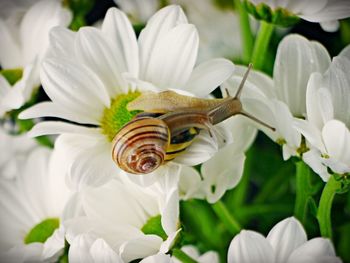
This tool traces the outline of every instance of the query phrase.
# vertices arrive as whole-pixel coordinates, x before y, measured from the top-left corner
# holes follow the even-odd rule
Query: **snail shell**
[[[170,132],[165,122],[157,118],[145,117],[140,117],[131,121],[121,128],[113,140],[112,158],[120,168],[129,173],[138,174],[146,174],[152,172],[164,163],[167,148],[170,142]]]

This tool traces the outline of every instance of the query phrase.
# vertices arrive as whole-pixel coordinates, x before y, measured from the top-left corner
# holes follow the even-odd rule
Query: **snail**
[[[141,95],[127,105],[128,110],[142,110],[143,112],[135,116],[133,120],[124,125],[116,135],[113,140],[112,158],[119,167],[128,173],[139,174],[144,174],[151,173],[166,162],[173,159],[184,151],[192,142],[195,137],[203,129],[208,131],[210,135],[215,125],[234,115],[241,114],[273,130],[276,130],[243,110],[241,102],[239,98],[252,65],[250,64],[246,72],[235,96],[233,97],[228,94],[227,98],[217,99],[203,99],[181,95],[172,91],[165,91],[158,93],[148,92]]]

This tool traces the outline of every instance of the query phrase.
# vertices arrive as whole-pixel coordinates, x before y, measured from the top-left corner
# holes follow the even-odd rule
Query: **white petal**
[[[311,22],[319,22],[330,21],[349,17],[350,15],[350,8],[347,0],[333,0],[331,1],[327,1],[327,4],[321,9],[316,12],[312,12],[311,14],[306,14],[301,16],[302,18]]]
[[[264,236],[256,232],[252,231],[242,230],[239,234],[234,237],[230,244],[228,252],[228,263],[234,263],[238,262],[243,263],[254,263],[252,262],[269,263],[274,262],[274,252],[271,246]]]
[[[84,234],[76,237],[70,245],[68,256],[69,258],[69,262],[76,263],[86,262],[87,263],[92,263],[94,262],[92,257],[89,252],[90,248],[93,243],[95,239],[95,238],[88,234]]]
[[[316,72],[324,73],[330,65],[330,57],[326,49],[320,44],[316,42],[311,42],[299,35],[289,35],[283,39],[279,45],[274,68],[274,79],[278,96],[278,98],[284,101],[289,107],[293,115],[299,117],[306,113],[306,107],[305,103],[306,99],[306,91],[307,83],[311,73]]]
[[[200,198],[200,199],[204,198],[204,194],[201,190],[201,177],[199,173],[196,169],[187,166],[183,166],[181,170],[179,185],[179,190],[181,199],[183,200],[187,200],[193,198]]]
[[[163,240],[159,237],[154,235],[145,235],[144,237],[132,240],[125,243],[120,247],[120,254],[123,260],[127,262],[137,259],[146,257],[157,253]]]
[[[99,238],[92,245],[90,249],[90,253],[94,261],[94,262],[99,263],[123,263],[123,262],[119,255],[114,251],[112,249],[103,239]]]
[[[177,238],[182,229],[180,228],[175,232],[171,233],[168,237],[162,244],[159,251],[161,252],[159,253],[165,253],[169,252],[176,242],[177,240]]]
[[[121,73],[125,71],[124,66],[119,64],[124,61],[123,60],[122,54],[117,54],[100,30],[92,27],[87,27],[79,29],[75,45],[75,51],[80,62],[86,65],[101,79],[109,94],[113,98],[119,93],[126,92],[127,90],[126,84],[121,74]]]
[[[182,10],[179,6],[172,6],[172,5],[163,8],[153,15],[148,22],[145,28],[141,32],[138,41],[139,41],[140,59],[140,75],[143,80],[145,76],[145,71],[147,70],[150,58],[155,55],[154,50],[155,44],[170,30],[178,24],[187,23],[187,19]]]
[[[66,9],[62,7],[60,2],[52,0],[47,1],[43,0],[45,1],[40,1],[33,5],[25,15],[21,23],[20,34],[21,40],[23,44],[24,56],[25,63],[31,62],[33,58],[37,55],[43,55],[46,50],[49,40],[49,33],[50,29],[57,25],[68,26],[72,18],[72,14]]]
[[[275,252],[275,262],[286,262],[291,253],[297,248],[307,241],[306,234],[300,222],[293,217],[285,219],[274,226],[268,234],[267,239],[273,248]]]
[[[314,172],[318,174],[324,182],[327,182],[330,177],[330,175],[327,170],[327,168],[323,163],[322,157],[320,152],[314,149],[311,149],[311,150],[305,153],[304,153],[302,158],[304,162],[310,166]]]
[[[350,167],[350,133],[347,127],[342,122],[335,120],[327,122],[322,131],[323,141],[324,139],[325,146],[330,157],[342,163],[346,164]]]
[[[204,163],[201,168],[201,172],[203,179],[202,186],[207,198],[208,202],[213,203],[219,200],[224,194],[227,190],[232,188],[236,186],[240,180],[243,172],[245,157],[243,153],[236,153],[232,151],[232,145],[229,145],[222,149],[209,160]]]
[[[220,261],[218,253],[213,251],[209,251],[205,253],[198,258],[198,262],[201,263],[219,263]]]
[[[339,56],[334,58],[328,70],[324,75],[323,83],[323,87],[327,88],[330,91],[332,99],[334,110],[334,118],[344,122],[346,125],[350,125],[350,118],[349,114],[350,108],[350,98],[349,93],[350,77],[348,73],[350,69],[350,60],[343,56]]]
[[[350,59],[350,45],[347,45],[339,54],[338,56],[341,57],[348,59]]]
[[[340,24],[338,20],[332,20],[328,21],[325,21],[320,23],[320,25],[324,31],[329,32],[336,32],[339,28]]]
[[[63,27],[58,26],[56,27],[55,27],[51,30],[49,35],[50,45],[47,53],[46,56],[49,57],[51,56],[61,58],[71,58],[75,57],[74,49],[72,47],[74,46],[74,42],[76,37],[76,32],[74,32],[70,30]]]
[[[336,257],[335,251],[333,246],[329,239],[321,238],[315,238],[310,240],[295,250],[291,255],[287,262],[288,263],[341,263],[342,261],[340,258]]]
[[[60,228],[55,230],[53,234],[48,238],[44,244],[43,252],[41,257],[45,260],[49,259],[52,260],[58,260],[59,256],[63,254],[63,250],[65,245],[65,232],[63,227],[61,226]]]
[[[312,73],[310,77],[307,85],[306,96],[306,103],[307,119],[314,125],[318,128],[321,129],[324,125],[322,117],[320,111],[320,104],[318,98],[318,91],[322,84],[322,76],[320,73],[316,72]]]
[[[206,161],[212,157],[218,150],[218,146],[217,142],[214,137],[213,139],[206,131],[201,131],[199,135],[195,138],[192,144],[186,150],[186,151],[174,159],[174,162],[190,166],[193,166]]]
[[[15,68],[23,66],[22,55],[19,45],[19,44],[11,33],[11,28],[7,25],[5,23],[1,18],[0,20],[0,34],[1,38],[0,45],[0,63],[2,68]]]
[[[300,119],[295,118],[294,121],[294,127],[305,136],[306,140],[314,147],[323,153],[327,153],[323,143],[322,138],[321,130],[318,129],[313,123]]]
[[[232,74],[234,70],[234,64],[228,60],[219,58],[217,59],[213,59],[205,62],[195,67],[186,85],[187,86],[183,88],[200,97],[205,97],[211,93],[214,89],[220,85],[229,78]]]
[[[53,215],[48,215],[48,208],[49,206],[47,198],[47,189],[48,162],[52,151],[47,148],[41,147],[33,150],[24,164],[24,167],[21,173],[17,179],[18,180],[18,184],[24,197],[26,198],[28,207],[41,219],[46,218],[49,216],[55,216]],[[33,186],[38,187],[42,191],[33,191]]]
[[[177,230],[178,226],[179,218],[179,202],[178,189],[174,188],[168,196],[166,202],[166,203],[161,215],[162,215],[161,221],[164,231],[169,235]]]
[[[93,128],[89,128],[73,124],[65,123],[67,122],[52,121],[48,121],[46,122],[41,122],[37,124],[28,132],[28,136],[31,137],[35,137],[43,135],[59,134],[64,133],[90,134],[93,133],[97,129]]]
[[[42,70],[40,74],[41,79],[44,89],[52,101],[70,111],[87,116],[84,118],[89,118],[94,122],[98,122],[103,114],[103,110],[110,105],[110,99],[105,88],[100,80],[96,75],[85,67],[84,67],[66,59],[51,58],[46,60],[42,64]]]
[[[130,22],[125,14],[118,9],[114,8],[110,8],[107,12],[104,20],[102,26],[102,31],[106,37],[107,37],[112,41],[112,45],[113,51],[119,54],[123,59],[124,64],[123,70],[131,73],[134,77],[138,76],[139,66],[138,47],[135,33]]]
[[[64,108],[52,102],[40,102],[42,103],[38,103],[31,107],[21,112],[19,116],[20,119],[28,119],[42,117],[53,117],[60,118],[68,120],[79,123],[88,124],[93,124],[97,125],[100,123],[96,121],[92,122],[90,118],[85,119],[85,115],[82,115],[76,112],[72,112],[68,111]]]
[[[147,68],[145,69],[144,80],[157,84],[159,87],[164,89],[173,88],[181,89],[188,80],[194,66],[197,56],[199,39],[198,38],[198,34],[195,27],[189,24],[180,24],[172,29],[155,43],[152,55],[150,56]]]

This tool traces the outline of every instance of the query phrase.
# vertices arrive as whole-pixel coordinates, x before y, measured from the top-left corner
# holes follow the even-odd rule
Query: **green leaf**
[[[28,244],[36,242],[44,243],[54,232],[59,226],[59,219],[57,218],[50,218],[41,222],[32,228],[29,232],[25,237],[24,242],[26,244]]]
[[[141,229],[144,234],[153,234],[159,236],[164,240],[166,240],[168,236],[167,235],[164,230],[161,224],[161,215],[156,215],[158,216],[151,217]]]
[[[18,81],[22,78],[23,74],[23,69],[21,68],[17,68],[13,69],[4,69],[0,71],[0,73],[3,77],[7,78],[6,79],[12,87],[17,81]]]

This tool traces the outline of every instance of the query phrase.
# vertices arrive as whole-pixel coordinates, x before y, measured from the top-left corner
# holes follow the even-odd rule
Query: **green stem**
[[[296,198],[294,210],[294,214],[296,218],[300,220],[303,225],[306,221],[306,217],[308,209],[308,204],[310,200],[310,198],[312,198],[310,194],[311,192],[309,178],[310,174],[310,170],[308,166],[302,161],[300,161],[296,163]]]
[[[332,234],[331,213],[332,205],[334,197],[337,192],[337,191],[341,189],[341,184],[340,182],[336,180],[334,176],[331,176],[325,186],[322,192],[320,200],[319,205],[317,216],[317,219],[319,223],[321,235],[328,238],[332,239]]]
[[[242,42],[242,59],[245,64],[249,63],[252,55],[254,38],[252,33],[251,30],[248,13],[242,5],[241,0],[234,0],[234,4],[239,14],[239,19],[240,31]]]
[[[176,248],[172,250],[172,255],[182,262],[185,263],[196,263],[198,262],[181,250]]]
[[[230,233],[234,235],[240,232],[241,228],[240,224],[237,221],[229,211],[226,206],[222,201],[219,201],[212,205],[212,207],[213,209],[216,214],[224,224],[228,231],[229,229]]]
[[[259,69],[261,70],[264,63],[265,58],[266,60],[266,55],[270,41],[274,29],[274,25],[262,20],[260,26],[260,27],[255,43],[252,56],[252,59],[251,59],[255,69]]]

